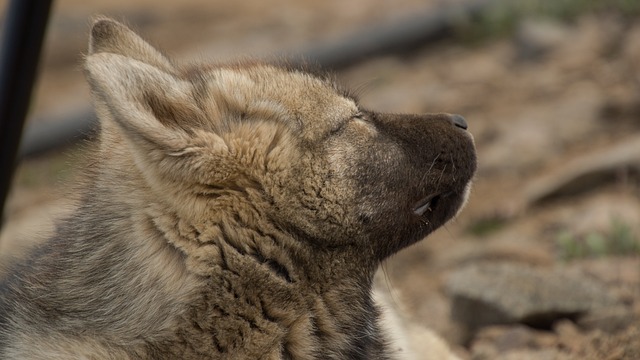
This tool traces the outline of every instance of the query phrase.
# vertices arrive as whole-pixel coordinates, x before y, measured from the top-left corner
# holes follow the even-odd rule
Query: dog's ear
[[[189,125],[199,121],[205,114],[190,101],[192,90],[189,83],[148,64],[121,55],[109,53],[98,53],[87,56],[85,64],[87,77],[99,108],[106,110],[108,118],[113,119],[133,141],[145,143],[149,146],[171,150],[177,150],[185,145],[189,137]]]
[[[184,181],[209,183],[216,173],[221,175],[225,168],[221,164],[228,149],[223,139],[217,135],[200,129],[198,125],[206,122],[206,116],[193,99],[193,85],[175,74],[172,65],[155,49],[124,26],[114,21],[103,19],[95,22],[90,46],[91,50],[85,61],[85,69],[102,123],[103,132],[111,132],[116,124],[117,132],[122,133],[138,166],[149,179],[156,177]],[[217,171],[211,169],[220,166]]]

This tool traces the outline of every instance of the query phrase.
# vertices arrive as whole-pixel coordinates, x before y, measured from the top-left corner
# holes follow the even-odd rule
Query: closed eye
[[[350,118],[340,122],[340,123],[336,124],[336,126],[330,130],[329,135],[334,135],[342,131],[346,125],[347,125],[353,120],[365,120],[365,116],[362,112],[358,112]]]
[[[340,133],[344,128],[348,121],[342,121],[339,123],[335,125],[329,132],[329,136],[331,136]]]

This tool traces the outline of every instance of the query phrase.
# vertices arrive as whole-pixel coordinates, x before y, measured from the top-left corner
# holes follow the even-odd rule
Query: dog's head
[[[380,259],[422,238],[454,216],[464,203],[477,166],[473,141],[461,116],[442,114],[418,115],[394,115],[377,113],[362,108],[355,99],[339,89],[330,79],[300,70],[260,63],[247,63],[234,65],[178,67],[125,26],[110,19],[98,19],[94,24],[85,67],[102,121],[101,152],[115,152],[131,169],[121,165],[121,173],[134,172],[137,180],[136,189],[146,189],[150,198],[167,204],[183,217],[205,222],[220,213],[270,223],[301,241],[328,248],[351,247]]]

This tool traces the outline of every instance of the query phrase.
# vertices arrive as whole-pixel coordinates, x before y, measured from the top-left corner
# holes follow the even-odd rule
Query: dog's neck
[[[168,214],[153,213],[151,217],[167,242],[184,253],[187,269],[201,278],[201,289],[180,323],[188,325],[177,333],[181,343],[203,342],[193,348],[213,343],[211,351],[223,354],[242,354],[248,358],[264,356],[266,342],[271,344],[281,358],[313,358],[323,353],[323,358],[375,359],[383,357],[385,345],[379,332],[378,313],[371,297],[372,278],[376,268],[350,248],[343,251],[314,248],[311,242],[305,242],[270,225],[261,227],[243,222],[243,217],[256,215],[225,214],[219,218],[225,221],[202,224],[192,224]]]

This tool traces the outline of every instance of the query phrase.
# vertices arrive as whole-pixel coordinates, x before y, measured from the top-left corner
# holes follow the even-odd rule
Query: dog
[[[372,281],[380,262],[423,238],[455,216],[468,197],[477,162],[473,139],[462,116],[447,114],[384,114],[362,108],[354,96],[340,87],[328,76],[287,65],[247,61],[229,64],[177,65],[123,24],[101,16],[94,21],[84,67],[100,120],[100,133],[78,207],[57,228],[53,236],[37,248],[8,274],[0,301],[0,359],[390,359],[396,356],[380,325],[380,312],[372,297]]]

